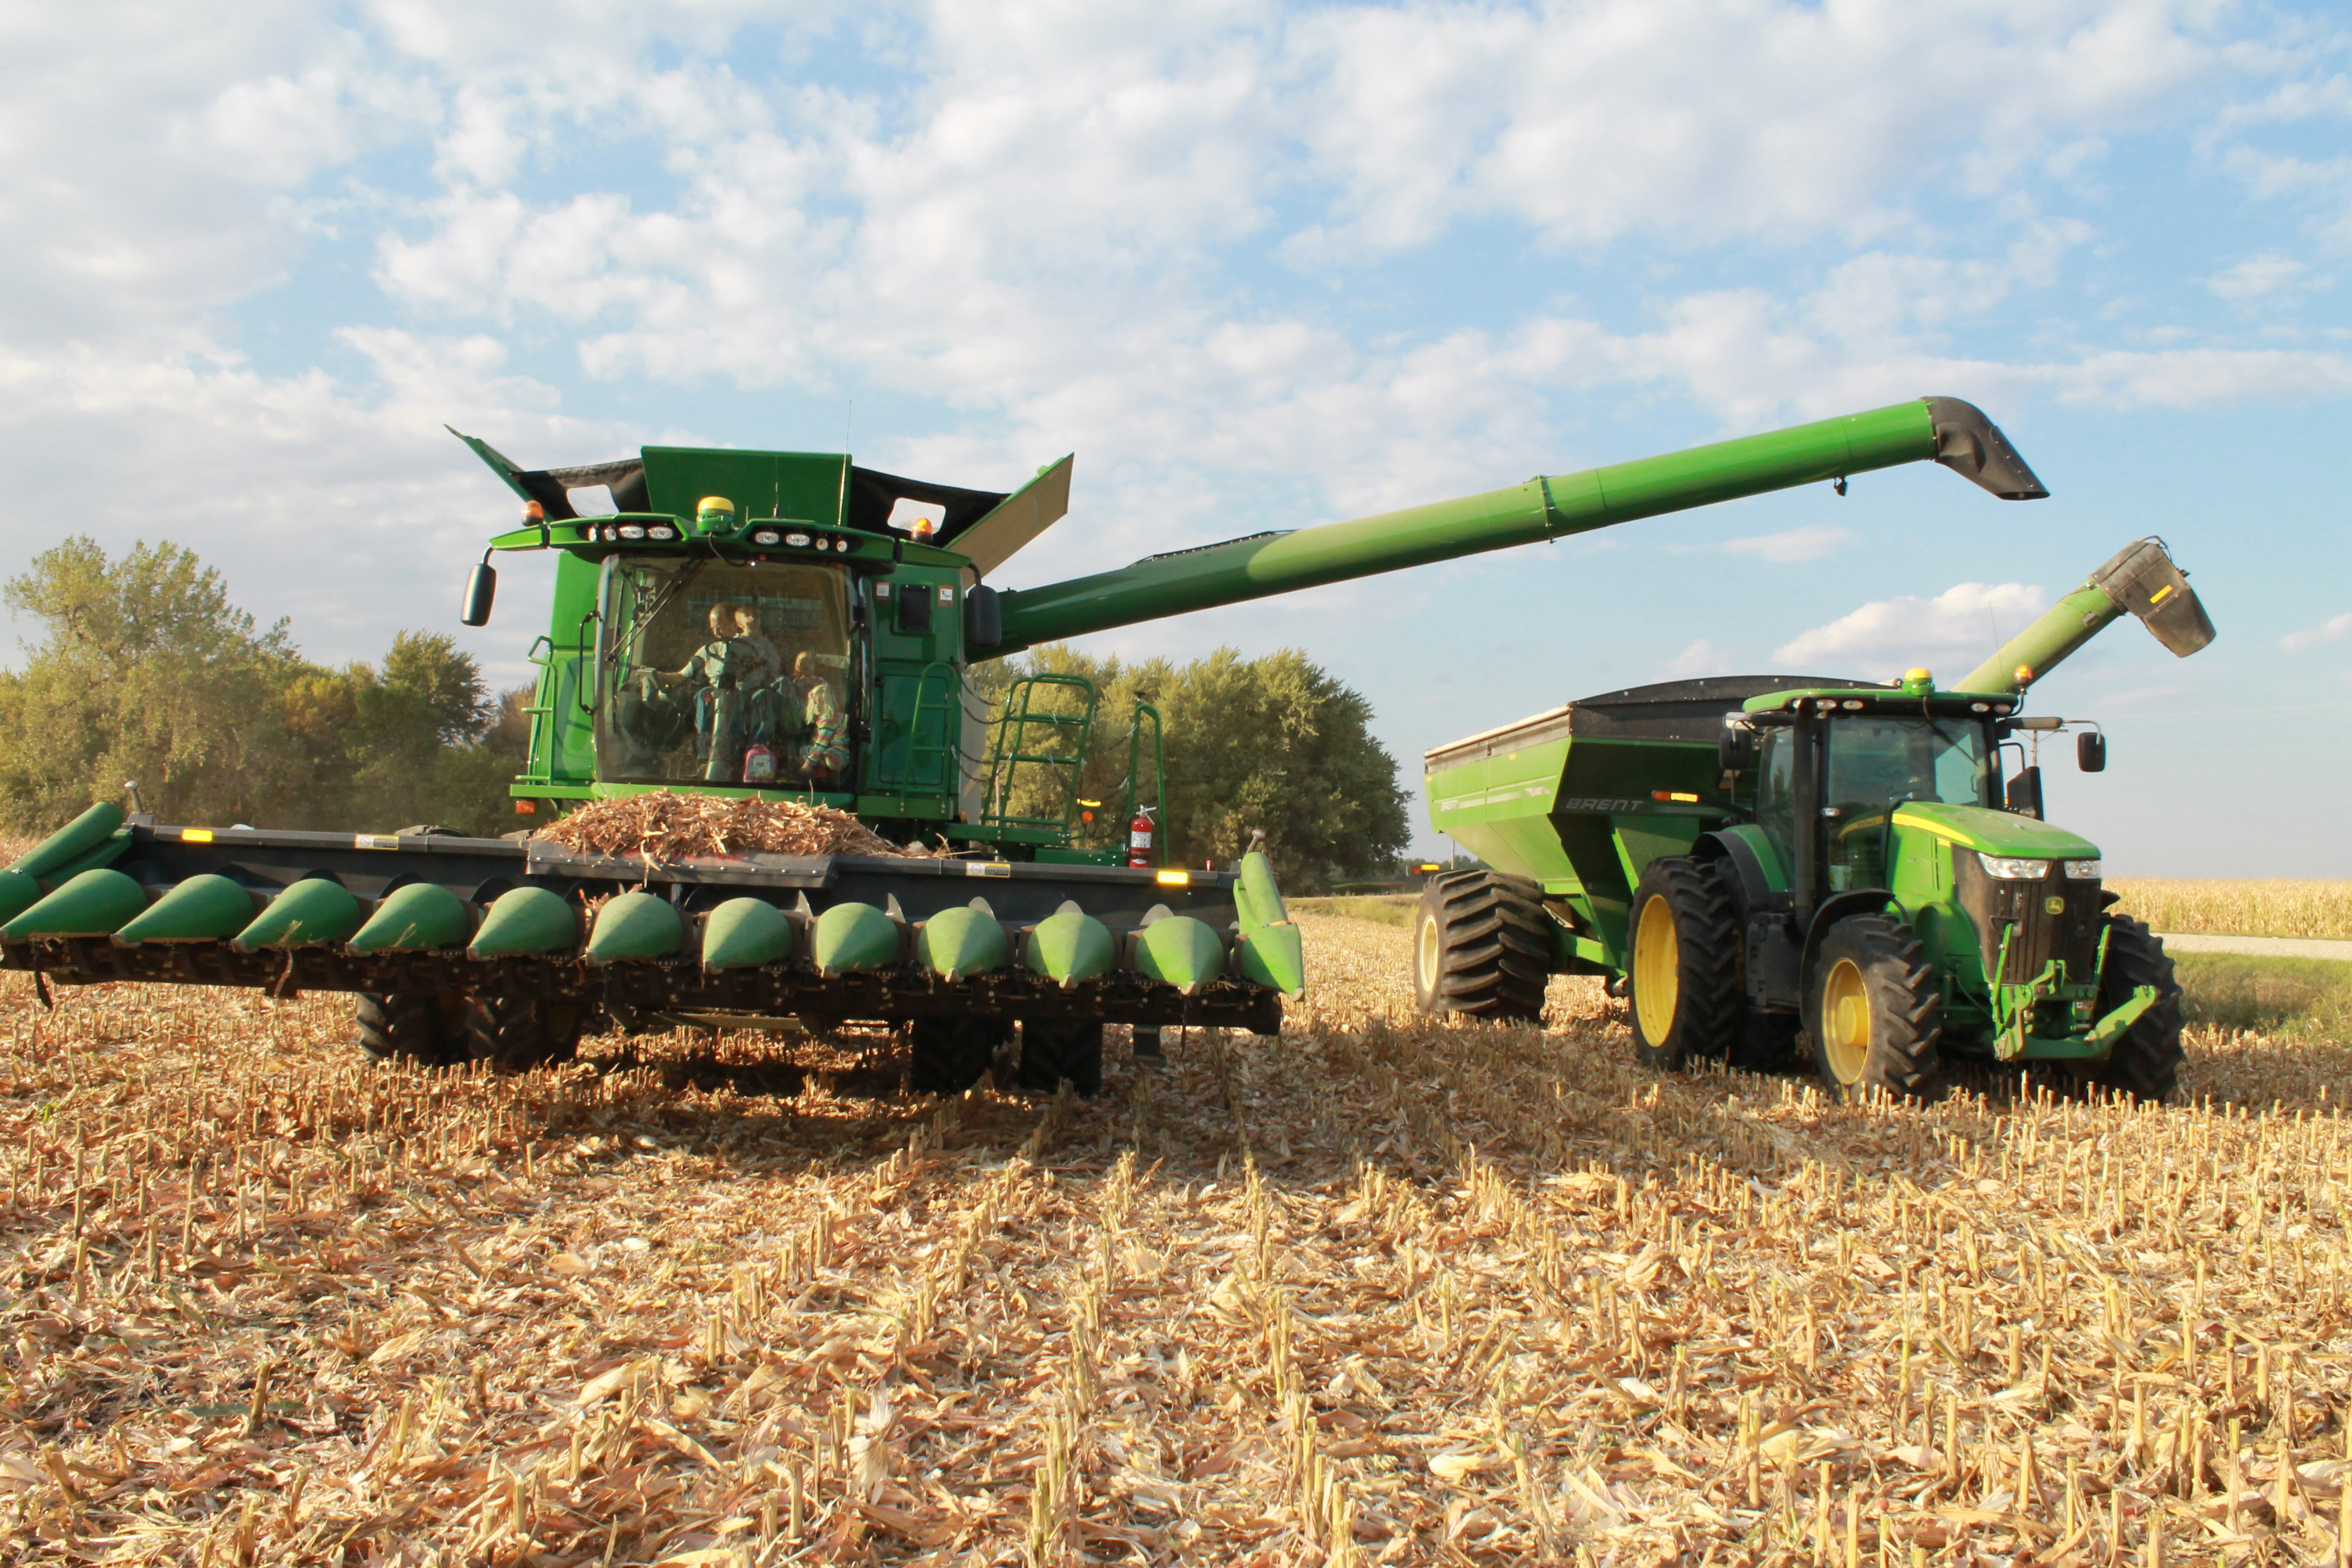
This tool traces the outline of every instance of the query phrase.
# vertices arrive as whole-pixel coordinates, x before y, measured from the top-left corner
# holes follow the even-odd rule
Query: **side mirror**
[[[1726,773],[1745,772],[1753,766],[1757,752],[1757,734],[1751,727],[1727,725],[1718,736],[1718,754],[1719,771]]]
[[[2086,773],[2104,772],[2106,763],[2106,751],[2103,732],[2088,730],[2077,735],[2077,752],[2078,770]]]
[[[2027,766],[2007,782],[2005,807],[2011,812],[2041,819],[2044,816],[2041,773],[2039,766]]]
[[[975,584],[966,592],[964,602],[964,630],[966,649],[977,653],[992,648],[1003,640],[1002,616],[998,591],[983,584]]]
[[[497,573],[486,559],[472,569],[466,585],[461,611],[461,623],[468,626],[482,626],[489,620],[496,590]]]

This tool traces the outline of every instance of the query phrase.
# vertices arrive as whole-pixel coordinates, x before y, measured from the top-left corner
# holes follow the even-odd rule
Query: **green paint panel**
[[[702,497],[722,495],[732,500],[741,520],[778,517],[832,526],[839,523],[850,458],[842,455],[647,446],[642,451],[650,511],[676,514],[690,522]]]
[[[85,870],[0,928],[0,935],[15,941],[37,937],[93,936],[111,934],[148,907],[145,890],[130,877],[110,868]]]
[[[1244,931],[1236,942],[1234,954],[1235,969],[1242,977],[1294,997],[1303,994],[1306,970],[1301,932],[1295,924],[1266,924]]]
[[[1943,838],[1961,847],[2003,857],[2054,858],[2097,858],[2101,853],[2094,843],[2065,829],[2036,819],[1992,808],[1909,801],[1896,807],[1895,827],[1899,837],[1907,832]],[[1911,855],[1916,852],[1904,848],[1899,854]]]
[[[701,954],[704,968],[715,971],[781,963],[791,957],[794,936],[793,921],[782,910],[762,900],[747,896],[727,900],[712,910],[704,921]]]
[[[1135,960],[1137,970],[1148,977],[1167,984],[1188,994],[1218,977],[1223,970],[1223,947],[1215,931],[1200,920],[1185,916],[1174,916],[1157,921],[1137,932]]]
[[[236,936],[231,945],[240,951],[338,944],[351,938],[363,924],[363,915],[356,897],[338,883],[323,877],[295,882],[278,895],[268,907]]]
[[[1263,852],[1254,851],[1244,856],[1239,865],[1234,889],[1238,922],[1244,931],[1258,926],[1286,924],[1289,918],[1269,859]]]
[[[1058,983],[1065,987],[1109,973],[1115,964],[1116,944],[1108,928],[1100,921],[1067,906],[1034,927],[1024,942],[1024,961],[1029,969]]]
[[[470,956],[478,958],[568,952],[579,943],[578,912],[560,895],[547,888],[526,886],[509,890],[491,903],[467,948]]]
[[[2021,664],[2033,672],[2022,684],[2027,687],[2124,614],[2123,607],[2099,587],[2086,586],[2066,595],[1981,664],[1946,688],[1953,691],[2002,694],[2020,689],[2014,674]]]
[[[820,973],[826,975],[879,969],[898,963],[900,953],[899,928],[884,911],[868,904],[852,901],[833,905],[818,916],[812,942],[812,957]]]
[[[32,877],[13,869],[0,870],[0,924],[12,920],[37,902],[43,895],[37,881]]]
[[[975,906],[941,910],[924,922],[916,942],[917,955],[928,967],[951,980],[1003,968],[1009,956],[1009,945],[1003,926],[984,905],[975,901]]]
[[[115,941],[126,946],[147,941],[188,941],[218,940],[233,936],[251,922],[255,915],[252,895],[244,887],[224,876],[205,873],[182,881],[115,933]]]
[[[396,889],[384,898],[366,923],[348,941],[348,949],[354,952],[432,950],[464,945],[472,922],[467,905],[446,888],[431,883],[412,883]]]
[[[12,864],[10,868],[38,879],[56,879],[52,875],[100,845],[121,826],[125,816],[121,805],[110,802],[101,802],[91,806]]]
[[[667,899],[648,892],[632,891],[612,898],[598,910],[584,954],[589,962],[600,963],[662,959],[678,953],[685,946],[685,927],[678,910]]]

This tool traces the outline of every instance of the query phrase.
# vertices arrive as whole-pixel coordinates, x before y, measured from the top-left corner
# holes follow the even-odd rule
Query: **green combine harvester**
[[[135,981],[356,992],[361,1043],[377,1057],[521,1068],[563,1058],[599,1020],[871,1022],[907,1030],[916,1089],[965,1089],[1017,1037],[1021,1082],[1096,1088],[1105,1025],[1278,1027],[1282,1000],[1306,984],[1300,942],[1264,854],[1247,853],[1224,870],[1170,868],[1160,847],[1087,847],[1077,773],[1099,700],[1086,681],[1038,673],[1014,680],[991,716],[970,667],[1043,642],[1607,526],[1743,496],[1932,459],[2011,500],[2043,493],[1998,430],[1970,404],[1933,398],[1372,517],[1158,554],[1121,569],[1018,591],[983,582],[1066,512],[1073,462],[1066,457],[1009,493],[901,479],[835,455],[654,447],[615,463],[533,471],[461,437],[523,502],[522,525],[496,536],[466,588],[465,624],[488,619],[498,552],[554,552],[552,616],[530,654],[540,668],[528,769],[511,786],[518,811],[542,825],[580,804],[663,791],[835,806],[895,843],[948,844],[951,856],[733,853],[668,859],[577,851],[546,837],[466,837],[422,827],[387,835],[167,825],[102,801],[0,875],[0,963],[64,984]],[[1164,820],[1158,714],[1141,703],[1123,721],[1129,763],[1120,821]],[[574,495],[598,489],[615,510],[582,516]]]
[[[2183,658],[2212,640],[2211,622],[2159,540],[2131,544],[1950,689],[1919,668],[1884,687],[1793,674],[1690,679],[1608,692],[1427,752],[1424,782],[1433,824],[1494,868],[1432,878],[1415,916],[1414,970],[1421,1006],[1498,1019],[1539,1018],[1548,974],[1601,974],[1629,994],[1636,1050],[1644,1062],[1671,1071],[1695,1057],[1770,1067],[1799,1043],[1832,1090],[1931,1095],[1958,1060],[2042,1066],[2065,1080],[2160,1101],[2172,1094],[2182,1060],[2179,990],[2161,944],[2141,922],[2110,912],[2096,846],[2044,820],[2038,741],[2074,721],[2081,768],[2105,768],[2105,736],[2095,724],[2023,713],[2024,693],[2052,668],[2127,611]],[[2020,763],[2004,780],[2002,752]]]

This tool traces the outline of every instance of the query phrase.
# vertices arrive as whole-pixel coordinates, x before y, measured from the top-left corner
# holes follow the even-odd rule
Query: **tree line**
[[[6,606],[36,629],[16,671],[0,671],[0,830],[43,834],[136,779],[145,807],[169,822],[381,832],[424,822],[488,836],[516,825],[507,786],[526,764],[531,688],[491,694],[477,663],[445,634],[402,631],[380,661],[328,667],[302,656],[283,620],[266,626],[232,602],[220,575],[179,545],[140,543],[117,558],[79,536],[45,552],[4,588]],[[1079,826],[1080,842],[1102,848],[1126,843],[1130,721],[1139,700],[1156,708],[1164,725],[1166,814],[1158,829],[1171,864],[1229,863],[1262,837],[1285,888],[1312,892],[1341,880],[1390,875],[1411,836],[1394,761],[1372,736],[1367,700],[1294,649],[1246,659],[1229,647],[1181,665],[1158,658],[1130,664],[1057,645],[973,667],[969,679],[997,716],[1026,674],[1083,675],[1101,695],[1082,750],[1073,725],[1032,731],[1025,749],[1072,753],[1073,769],[1024,765],[1010,777],[1013,811],[1059,819],[1071,797],[1101,803]],[[1075,716],[1082,704],[1073,687],[1039,686],[1027,693],[1036,710]],[[1156,804],[1158,770],[1147,743],[1138,800]]]

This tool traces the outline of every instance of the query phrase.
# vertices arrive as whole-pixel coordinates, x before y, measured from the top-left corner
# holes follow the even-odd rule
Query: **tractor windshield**
[[[850,626],[848,574],[841,566],[614,557],[606,563],[596,719],[598,777],[610,782],[686,782],[823,790],[845,787],[849,775]]]
[[[1966,721],[1871,716],[1839,718],[1824,726],[1828,749],[1823,794],[1829,891],[1885,885],[1888,816],[1894,805],[1908,800],[1984,806],[1994,804],[1992,760],[1981,724]]]

